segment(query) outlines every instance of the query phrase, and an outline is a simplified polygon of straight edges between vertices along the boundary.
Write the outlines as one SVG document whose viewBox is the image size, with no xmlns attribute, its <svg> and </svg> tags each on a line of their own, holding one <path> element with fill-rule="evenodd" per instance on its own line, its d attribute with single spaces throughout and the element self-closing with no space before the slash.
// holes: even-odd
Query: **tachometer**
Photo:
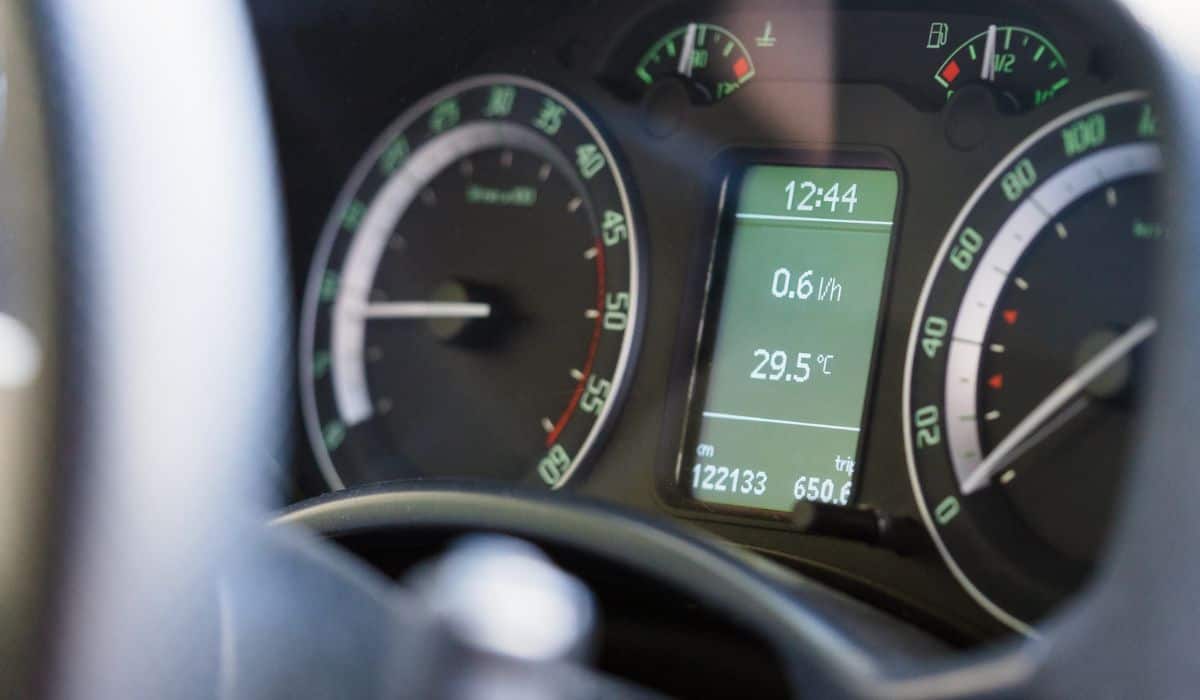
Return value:
<svg viewBox="0 0 1200 700">
<path fill-rule="evenodd" d="M 373 145 L 354 172 L 329 218 L 309 281 L 304 310 L 301 373 L 306 429 L 330 487 L 392 479 L 475 478 L 562 487 L 588 456 L 609 423 L 631 365 L 640 319 L 638 236 L 626 187 L 608 144 L 577 104 L 548 86 L 518 76 L 496 75 L 472 78 L 440 90 L 406 113 Z"/>
<path fill-rule="evenodd" d="M 1023 632 L 1081 584 L 1096 559 L 1119 486 L 1141 349 L 1158 327 L 1147 301 L 1152 257 L 1163 232 L 1155 211 L 1155 183 L 1162 161 L 1152 105 L 1140 94 L 1123 94 L 1086 105 L 1055 120 L 1026 140 L 991 173 L 953 224 L 925 284 L 911 334 L 906 367 L 905 410 L 906 446 L 911 478 L 926 524 L 948 565 L 978 602 L 1009 625 Z"/>
</svg>

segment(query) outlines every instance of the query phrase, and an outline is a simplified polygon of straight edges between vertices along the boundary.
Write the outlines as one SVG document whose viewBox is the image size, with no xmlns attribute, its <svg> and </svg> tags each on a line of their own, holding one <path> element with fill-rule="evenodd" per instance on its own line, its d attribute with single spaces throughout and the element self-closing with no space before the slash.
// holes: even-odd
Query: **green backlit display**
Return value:
<svg viewBox="0 0 1200 700">
<path fill-rule="evenodd" d="M 736 195 L 736 214 L 719 239 L 692 406 L 693 413 L 680 464 L 680 479 L 695 499 L 710 503 L 789 512 L 799 499 L 844 506 L 852 502 L 864 410 L 898 193 L 898 176 L 891 170 L 759 165 L 746 168 Z"/>
</svg>

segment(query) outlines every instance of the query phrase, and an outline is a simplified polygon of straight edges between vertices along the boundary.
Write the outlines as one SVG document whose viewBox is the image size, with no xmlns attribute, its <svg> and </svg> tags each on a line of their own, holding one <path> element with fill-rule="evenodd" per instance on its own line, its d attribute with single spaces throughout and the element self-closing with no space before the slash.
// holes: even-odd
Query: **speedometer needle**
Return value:
<svg viewBox="0 0 1200 700">
<path fill-rule="evenodd" d="M 995 475 L 1012 461 L 1010 457 L 1035 433 L 1053 418 L 1089 385 L 1156 332 L 1157 320 L 1145 317 L 1095 355 L 1056 388 L 1029 413 L 987 456 L 961 484 L 961 490 L 965 495 L 979 490 L 989 483 Z"/>
<path fill-rule="evenodd" d="M 366 319 L 427 319 L 486 318 L 492 315 L 492 305 L 485 303 L 463 302 L 438 302 L 416 301 L 414 302 L 379 302 L 353 308 L 346 308 L 349 312 Z"/>
</svg>

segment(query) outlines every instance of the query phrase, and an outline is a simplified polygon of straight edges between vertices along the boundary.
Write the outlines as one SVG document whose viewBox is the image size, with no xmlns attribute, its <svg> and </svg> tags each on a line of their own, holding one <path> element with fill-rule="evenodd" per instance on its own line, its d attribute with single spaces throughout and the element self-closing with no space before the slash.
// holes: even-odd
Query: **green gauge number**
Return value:
<svg viewBox="0 0 1200 700">
<path fill-rule="evenodd" d="M 991 85 L 1002 95 L 1007 107 L 1013 111 L 1026 111 L 1050 101 L 1069 85 L 1068 66 L 1061 52 L 1046 37 L 1031 29 L 1010 25 L 991 25 L 988 29 L 971 37 L 954 49 L 934 73 L 933 79 L 945 92 L 947 100 L 967 85 L 978 84 Z"/>
<path fill-rule="evenodd" d="M 676 76 L 685 80 L 695 91 L 697 98 L 708 103 L 720 101 L 739 89 L 755 76 L 755 68 L 751 57 L 744 44 L 728 30 L 717 25 L 702 23 L 690 23 L 672 30 L 654 43 L 638 62 L 635 71 L 637 81 L 647 87 L 669 76 Z"/>
</svg>

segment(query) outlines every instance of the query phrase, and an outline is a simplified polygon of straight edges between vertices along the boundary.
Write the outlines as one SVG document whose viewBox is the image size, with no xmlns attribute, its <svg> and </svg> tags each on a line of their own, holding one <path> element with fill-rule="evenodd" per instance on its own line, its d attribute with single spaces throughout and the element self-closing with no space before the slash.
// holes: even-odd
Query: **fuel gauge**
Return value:
<svg viewBox="0 0 1200 700">
<path fill-rule="evenodd" d="M 944 89 L 947 101 L 958 91 L 969 85 L 990 86 L 1000 95 L 1002 106 L 1013 112 L 1024 112 L 1050 101 L 1069 84 L 1067 64 L 1063 56 L 1053 43 L 1036 31 L 1018 26 L 993 24 L 983 31 L 969 38 L 951 52 L 934 73 L 933 80 Z"/>
</svg>

